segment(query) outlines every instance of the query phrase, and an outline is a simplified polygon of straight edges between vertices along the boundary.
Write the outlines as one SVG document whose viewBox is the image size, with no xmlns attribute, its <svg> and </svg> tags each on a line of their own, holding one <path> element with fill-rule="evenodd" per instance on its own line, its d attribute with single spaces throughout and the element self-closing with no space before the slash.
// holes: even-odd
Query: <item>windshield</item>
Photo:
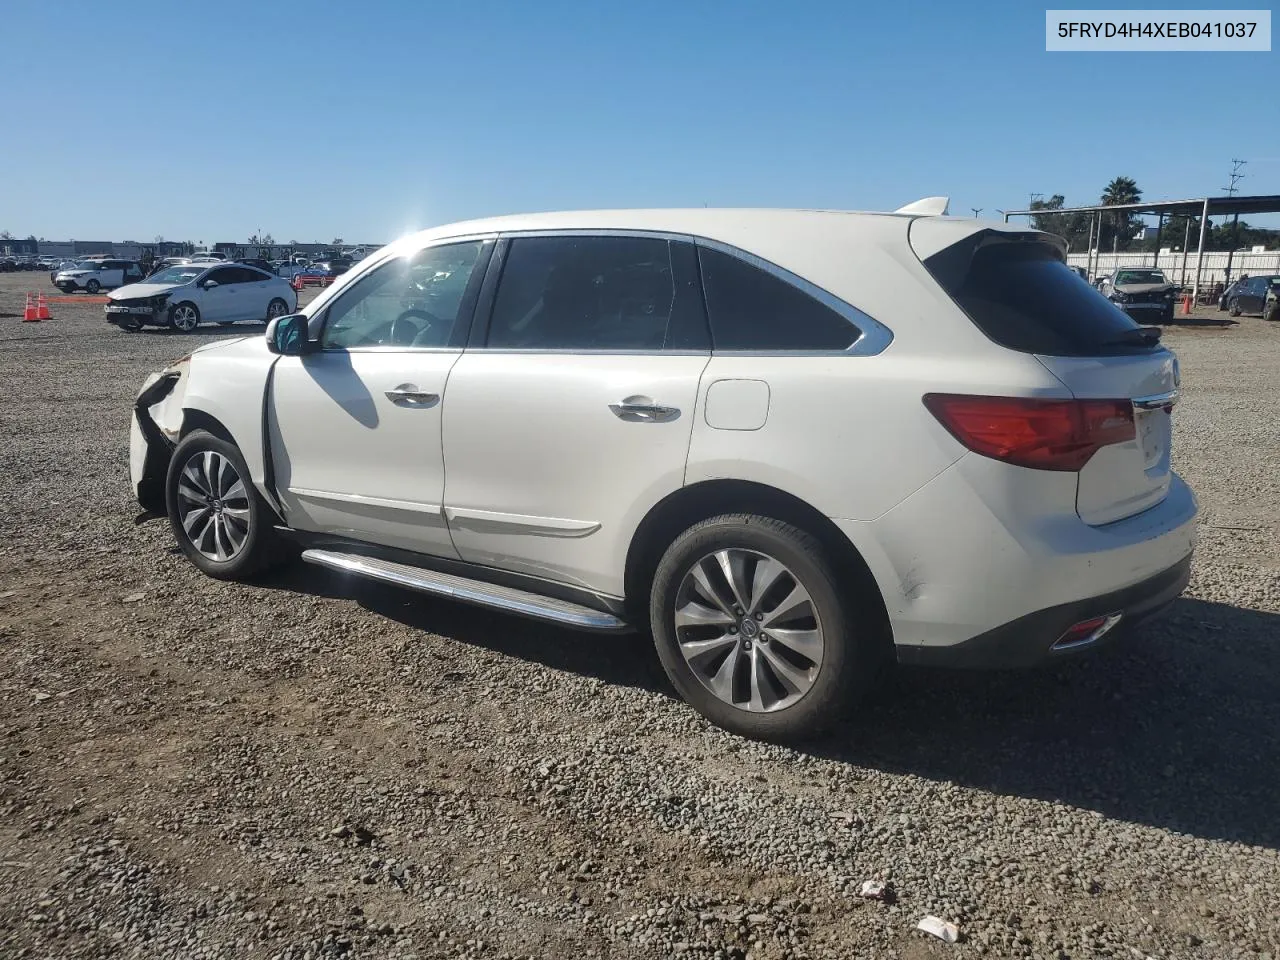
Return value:
<svg viewBox="0 0 1280 960">
<path fill-rule="evenodd" d="M 201 267 L 181 266 L 175 266 L 163 270 L 148 278 L 146 282 L 161 284 L 183 284 L 188 283 L 204 272 L 205 268 Z"/>
<path fill-rule="evenodd" d="M 1125 270 L 1116 272 L 1115 284 L 1160 284 L 1168 282 L 1162 272 L 1158 270 L 1152 269 L 1150 270 Z"/>
</svg>

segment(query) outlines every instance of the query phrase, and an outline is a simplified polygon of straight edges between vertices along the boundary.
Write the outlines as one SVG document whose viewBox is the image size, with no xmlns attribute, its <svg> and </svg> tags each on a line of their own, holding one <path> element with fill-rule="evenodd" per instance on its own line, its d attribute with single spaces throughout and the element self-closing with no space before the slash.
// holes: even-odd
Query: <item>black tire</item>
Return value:
<svg viewBox="0 0 1280 960">
<path fill-rule="evenodd" d="M 143 327 L 143 321 L 130 317 L 125 319 L 119 324 L 121 328 L 127 332 L 133 333 L 140 331 Z"/>
<path fill-rule="evenodd" d="M 281 298 L 273 298 L 268 305 L 265 320 L 268 324 L 271 320 L 289 313 L 289 307 L 287 302 Z"/>
<path fill-rule="evenodd" d="M 1280 299 L 1269 304 L 1264 312 L 1263 319 L 1270 322 L 1280 322 Z"/>
<path fill-rule="evenodd" d="M 1174 311 L 1173 307 L 1169 307 L 1162 312 L 1159 322 L 1163 324 L 1172 324 L 1174 321 Z"/>
<path fill-rule="evenodd" d="M 1240 317 L 1242 313 L 1238 300 L 1233 298 L 1228 305 L 1228 313 L 1232 318 Z"/>
<path fill-rule="evenodd" d="M 750 738 L 778 742 L 793 742 L 815 737 L 857 705 L 869 691 L 885 663 L 884 644 L 887 635 L 880 606 L 862 602 L 866 592 L 843 580 L 819 540 L 791 524 L 758 515 L 736 514 L 711 518 L 686 530 L 668 547 L 656 570 L 650 595 L 650 620 L 657 651 L 669 679 L 681 697 L 706 718 L 729 731 Z M 777 560 L 792 580 L 809 594 L 814 622 L 821 636 L 821 661 L 806 668 L 817 672 L 807 690 L 790 704 L 762 711 L 736 705 L 714 694 L 682 654 L 676 623 L 676 604 L 694 567 L 720 550 L 745 551 Z M 758 626 L 745 623 L 752 617 L 745 615 L 737 626 L 723 629 L 741 638 L 741 651 L 753 646 L 745 637 L 749 625 L 760 643 L 767 643 L 768 619 Z M 729 656 L 739 656 L 738 640 L 728 641 L 726 656 L 703 661 L 707 673 L 723 667 Z M 728 665 L 741 673 L 756 663 L 754 652 L 744 666 Z M 735 691 L 743 689 L 739 680 L 730 686 Z"/>
<path fill-rule="evenodd" d="M 249 480 L 249 469 L 235 444 L 202 430 L 196 430 L 184 437 L 173 453 L 166 476 L 165 497 L 171 528 L 180 548 L 192 563 L 203 572 L 216 579 L 244 581 L 280 562 L 284 554 L 280 540 L 274 529 L 277 518 Z M 214 488 L 220 480 L 225 484 L 222 490 L 213 490 L 222 497 L 207 508 L 210 517 L 192 516 L 193 494 L 201 492 L 198 484 Z M 234 552 L 221 549 L 234 544 L 233 535 L 223 532 L 233 524 L 238 532 L 239 511 L 243 511 L 244 526 L 243 539 Z M 212 486 L 204 462 L 204 454 L 212 454 L 217 468 Z M 229 466 L 235 473 L 234 479 L 243 485 L 243 497 L 237 492 L 222 464 Z M 197 480 L 193 482 L 191 473 L 183 474 L 190 465 L 194 468 Z M 186 518 L 194 533 L 189 534 L 184 524 Z M 211 532 L 204 525 L 206 520 L 215 527 Z M 225 559 L 217 559 L 218 552 L 228 553 Z M 214 521 L 214 510 L 222 519 Z"/>
<path fill-rule="evenodd" d="M 86 291 L 91 295 L 96 295 L 101 289 L 100 283 L 96 280 L 90 279 L 85 286 Z"/>
</svg>

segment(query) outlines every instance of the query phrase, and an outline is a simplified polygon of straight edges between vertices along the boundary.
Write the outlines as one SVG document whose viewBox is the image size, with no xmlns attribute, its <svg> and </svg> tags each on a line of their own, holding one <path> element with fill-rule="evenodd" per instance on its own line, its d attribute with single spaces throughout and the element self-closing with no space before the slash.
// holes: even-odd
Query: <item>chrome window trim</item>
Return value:
<svg viewBox="0 0 1280 960">
<path fill-rule="evenodd" d="M 763 357 L 817 357 L 872 356 L 882 353 L 895 338 L 892 330 L 869 315 L 814 283 L 770 261 L 730 244 L 691 234 L 647 229 L 581 227 L 577 228 L 540 228 L 505 230 L 489 234 L 434 240 L 431 244 L 481 238 L 511 239 L 545 237 L 632 237 L 684 242 L 711 249 L 739 259 L 791 285 L 835 312 L 860 331 L 859 337 L 844 350 L 716 350 L 704 351 L 678 351 L 631 349 L 592 349 L 474 348 L 488 353 L 586 355 L 629 355 Z"/>
<path fill-rule="evenodd" d="M 835 312 L 860 331 L 859 337 L 844 350 L 712 350 L 716 356 L 779 356 L 798 357 L 873 356 L 882 353 L 893 340 L 893 332 L 874 318 L 814 283 L 757 255 L 725 243 L 696 236 L 695 242 L 698 246 L 713 250 L 743 261 L 791 285 Z"/>
<path fill-rule="evenodd" d="M 550 228 L 536 229 L 501 231 L 501 237 L 507 239 L 543 237 L 616 237 L 656 239 L 666 241 L 681 241 L 694 244 L 697 238 L 692 235 L 672 232 L 641 229 L 609 228 Z"/>
</svg>

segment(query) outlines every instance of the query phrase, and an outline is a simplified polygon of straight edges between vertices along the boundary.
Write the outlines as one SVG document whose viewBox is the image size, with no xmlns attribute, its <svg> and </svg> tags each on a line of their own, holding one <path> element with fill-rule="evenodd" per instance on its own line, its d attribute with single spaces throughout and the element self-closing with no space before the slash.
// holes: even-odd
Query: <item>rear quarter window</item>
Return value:
<svg viewBox="0 0 1280 960">
<path fill-rule="evenodd" d="M 806 352 L 837 352 L 846 350 L 856 342 L 863 331 L 837 312 L 785 280 L 739 258 L 712 248 L 700 247 L 698 253 L 714 346 L 717 351 Z"/>
<path fill-rule="evenodd" d="M 1157 348 L 1122 342 L 1127 334 L 1140 326 L 1068 267 L 1060 250 L 1051 243 L 1024 239 L 1005 239 L 1000 233 L 982 231 L 922 260 L 926 269 L 985 335 L 998 344 L 1020 352 L 1058 356 L 1085 356 L 1144 352 Z"/>
</svg>

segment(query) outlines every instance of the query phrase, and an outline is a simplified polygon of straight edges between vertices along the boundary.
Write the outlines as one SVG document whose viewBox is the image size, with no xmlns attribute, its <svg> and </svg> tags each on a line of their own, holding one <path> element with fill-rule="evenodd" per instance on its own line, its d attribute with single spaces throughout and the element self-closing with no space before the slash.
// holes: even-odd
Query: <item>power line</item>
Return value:
<svg viewBox="0 0 1280 960">
<path fill-rule="evenodd" d="M 1248 161 L 1233 158 L 1231 162 L 1233 166 L 1229 175 L 1230 185 L 1222 188 L 1226 192 L 1228 197 L 1233 197 L 1238 189 L 1237 183 L 1246 176 L 1239 171 Z"/>
</svg>

